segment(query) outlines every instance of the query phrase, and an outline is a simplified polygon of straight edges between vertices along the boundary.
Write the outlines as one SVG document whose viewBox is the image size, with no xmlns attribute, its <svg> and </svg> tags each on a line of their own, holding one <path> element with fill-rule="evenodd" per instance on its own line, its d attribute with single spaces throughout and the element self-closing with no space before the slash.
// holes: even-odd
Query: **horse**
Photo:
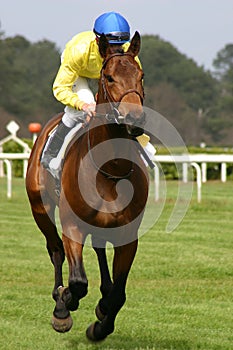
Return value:
<svg viewBox="0 0 233 350">
<path fill-rule="evenodd" d="M 46 124 L 35 142 L 29 160 L 26 178 L 26 188 L 34 220 L 46 239 L 48 253 L 54 268 L 55 281 L 52 296 L 55 302 L 51 326 L 58 332 L 66 332 L 71 329 L 73 322 L 70 312 L 78 309 L 80 299 L 87 294 L 88 282 L 83 263 L 83 250 L 87 237 L 91 237 L 91 244 L 96 253 L 100 272 L 100 287 L 101 297 L 95 309 L 97 320 L 87 327 L 86 335 L 90 341 L 101 341 L 113 332 L 115 319 L 126 300 L 126 283 L 138 247 L 138 230 L 142 220 L 148 196 L 148 177 L 147 170 L 137 146 L 136 137 L 142 134 L 145 123 L 145 114 L 143 110 L 143 71 L 135 59 L 140 49 L 140 34 L 136 31 L 126 52 L 118 45 L 110 45 L 103 33 L 99 40 L 99 51 L 103 59 L 103 63 L 99 81 L 96 108 L 96 113 L 77 135 L 66 153 L 60 178 L 60 188 L 50 173 L 40 165 L 41 154 L 49 134 L 61 120 L 63 113 L 57 114 Z M 69 268 L 68 287 L 63 285 L 62 266 L 66 257 Z M 109 244 L 113 246 L 112 278 L 110 274 L 106 253 Z M 55 208 L 59 210 L 59 218 L 62 229 L 62 238 L 58 233 L 55 217 Z"/>
</svg>

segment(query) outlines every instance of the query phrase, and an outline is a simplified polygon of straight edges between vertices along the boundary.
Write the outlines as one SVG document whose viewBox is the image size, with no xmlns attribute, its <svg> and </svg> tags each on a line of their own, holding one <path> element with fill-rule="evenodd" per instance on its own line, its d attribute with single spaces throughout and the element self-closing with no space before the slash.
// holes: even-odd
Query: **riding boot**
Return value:
<svg viewBox="0 0 233 350">
<path fill-rule="evenodd" d="M 47 149 L 43 152 L 41 162 L 41 163 L 47 170 L 49 167 L 50 161 L 54 158 L 56 158 L 59 152 L 64 141 L 65 136 L 68 134 L 71 129 L 71 128 L 68 127 L 61 121 L 58 125 L 48 142 Z"/>
</svg>

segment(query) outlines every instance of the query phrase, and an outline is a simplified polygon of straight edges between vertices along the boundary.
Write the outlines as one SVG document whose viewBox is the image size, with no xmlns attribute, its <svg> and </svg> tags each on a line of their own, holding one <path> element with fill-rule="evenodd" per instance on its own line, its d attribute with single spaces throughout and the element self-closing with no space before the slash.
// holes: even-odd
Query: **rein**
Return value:
<svg viewBox="0 0 233 350">
<path fill-rule="evenodd" d="M 116 182 L 120 180 L 129 178 L 134 170 L 133 167 L 132 165 L 131 168 L 126 174 L 120 176 L 116 175 L 113 175 L 105 171 L 99 167 L 98 166 L 95 161 L 92 154 L 91 150 L 90 135 L 90 127 L 88 124 L 87 136 L 88 150 L 88 154 L 92 163 L 92 164 L 95 168 L 98 171 L 107 178 L 112 180 Z M 98 114 L 98 117 L 102 116 L 107 117 L 104 115 Z"/>
</svg>

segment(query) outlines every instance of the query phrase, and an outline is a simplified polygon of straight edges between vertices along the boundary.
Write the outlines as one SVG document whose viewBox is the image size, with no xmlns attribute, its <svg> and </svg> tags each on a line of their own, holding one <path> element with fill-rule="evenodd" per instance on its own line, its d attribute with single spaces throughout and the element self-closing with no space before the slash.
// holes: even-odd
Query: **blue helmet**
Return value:
<svg viewBox="0 0 233 350">
<path fill-rule="evenodd" d="M 122 44 L 130 40 L 130 28 L 128 23 L 124 17 L 118 13 L 114 12 L 108 12 L 99 16 L 95 21 L 93 30 L 96 35 L 99 36 L 102 34 L 105 34 L 110 44 Z"/>
</svg>

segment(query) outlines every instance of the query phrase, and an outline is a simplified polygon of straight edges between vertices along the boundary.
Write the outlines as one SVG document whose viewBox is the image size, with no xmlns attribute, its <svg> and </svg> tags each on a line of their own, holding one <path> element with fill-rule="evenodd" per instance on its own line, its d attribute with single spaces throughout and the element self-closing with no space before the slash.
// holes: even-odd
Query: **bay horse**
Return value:
<svg viewBox="0 0 233 350">
<path fill-rule="evenodd" d="M 99 40 L 99 49 L 103 62 L 99 84 L 97 100 L 96 114 L 82 130 L 67 151 L 60 179 L 60 190 L 58 196 L 56 182 L 50 173 L 40 165 L 41 154 L 49 134 L 62 118 L 62 113 L 58 114 L 46 124 L 33 147 L 29 161 L 26 179 L 26 188 L 35 222 L 46 238 L 47 248 L 51 261 L 54 266 L 55 282 L 52 294 L 56 304 L 53 312 L 52 325 L 57 332 L 68 332 L 72 326 L 70 311 L 77 310 L 80 299 L 87 294 L 88 282 L 83 263 L 83 248 L 87 237 L 90 233 L 93 248 L 97 255 L 101 280 L 100 286 L 101 298 L 96 308 L 97 320 L 87 328 L 86 335 L 92 341 L 102 340 L 114 331 L 115 318 L 125 302 L 126 298 L 125 288 L 129 272 L 137 250 L 138 242 L 138 230 L 143 216 L 148 194 L 148 177 L 146 168 L 136 145 L 135 137 L 142 133 L 145 120 L 143 109 L 143 72 L 135 59 L 140 49 L 140 34 L 135 32 L 128 49 L 125 53 L 119 45 L 110 45 L 103 34 Z M 114 253 L 111 278 L 106 255 L 107 241 L 114 246 Z M 66 256 L 69 267 L 68 288 L 63 285 L 62 266 Z M 55 208 L 58 207 L 62 233 L 62 240 L 57 231 L 55 217 Z"/>
</svg>

